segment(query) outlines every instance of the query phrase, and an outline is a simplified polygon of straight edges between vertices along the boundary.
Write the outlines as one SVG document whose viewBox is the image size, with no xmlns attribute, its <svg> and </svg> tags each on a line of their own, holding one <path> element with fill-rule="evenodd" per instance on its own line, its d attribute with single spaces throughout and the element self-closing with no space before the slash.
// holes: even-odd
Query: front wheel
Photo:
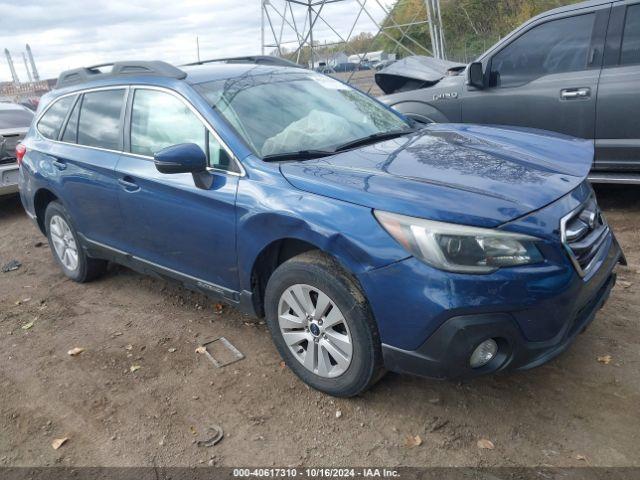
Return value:
<svg viewBox="0 0 640 480">
<path fill-rule="evenodd" d="M 265 307 L 267 320 L 274 342 L 285 362 L 299 378 L 312 387 L 331 395 L 345 397 L 357 395 L 368 388 L 380 378 L 382 371 L 382 359 L 378 332 L 367 303 L 357 284 L 334 260 L 318 251 L 302 253 L 278 267 L 269 280 L 265 295 Z"/>
</svg>

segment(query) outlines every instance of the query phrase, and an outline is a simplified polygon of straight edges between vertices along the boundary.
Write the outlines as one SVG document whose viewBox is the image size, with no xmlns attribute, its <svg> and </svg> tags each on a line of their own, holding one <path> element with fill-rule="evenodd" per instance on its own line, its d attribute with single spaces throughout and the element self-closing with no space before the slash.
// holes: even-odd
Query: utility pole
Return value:
<svg viewBox="0 0 640 480">
<path fill-rule="evenodd" d="M 261 2 L 261 53 L 264 57 L 265 53 L 265 10 L 266 6 L 265 5 L 267 0 L 260 0 Z"/>
<path fill-rule="evenodd" d="M 444 50 L 444 38 L 442 26 L 442 21 L 440 5 L 440 0 L 425 0 L 425 5 L 427 12 L 427 17 L 428 21 L 433 53 L 434 57 L 440 59 L 444 59 L 445 55 Z"/>
<path fill-rule="evenodd" d="M 200 53 L 199 41 L 199 37 L 200 36 L 196 35 L 196 39 L 197 57 L 197 62 L 199 63 L 201 62 Z"/>
<path fill-rule="evenodd" d="M 309 0 L 308 5 L 308 12 L 309 22 L 310 30 L 309 28 L 310 51 L 311 69 L 313 70 L 315 69 L 314 56 L 314 51 L 313 28 L 314 24 L 312 14 L 313 13 L 312 6 L 312 0 Z"/>
</svg>

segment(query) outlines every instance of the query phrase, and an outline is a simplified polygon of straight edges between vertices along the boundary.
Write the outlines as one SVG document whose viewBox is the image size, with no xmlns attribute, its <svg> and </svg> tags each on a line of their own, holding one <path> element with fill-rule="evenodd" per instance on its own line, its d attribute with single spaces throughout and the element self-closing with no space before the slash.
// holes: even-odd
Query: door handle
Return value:
<svg viewBox="0 0 640 480">
<path fill-rule="evenodd" d="M 140 188 L 137 183 L 136 184 L 134 180 L 129 177 L 126 177 L 118 179 L 118 183 L 127 191 L 130 192 L 134 192 L 140 190 Z"/>
<path fill-rule="evenodd" d="M 590 97 L 591 90 L 587 86 L 582 88 L 573 88 L 565 89 L 561 90 L 560 95 L 561 93 L 561 99 L 567 100 L 574 99 L 584 99 Z"/>
<path fill-rule="evenodd" d="M 62 161 L 58 160 L 55 160 L 51 163 L 59 170 L 65 170 L 67 167 L 66 163 Z"/>
</svg>

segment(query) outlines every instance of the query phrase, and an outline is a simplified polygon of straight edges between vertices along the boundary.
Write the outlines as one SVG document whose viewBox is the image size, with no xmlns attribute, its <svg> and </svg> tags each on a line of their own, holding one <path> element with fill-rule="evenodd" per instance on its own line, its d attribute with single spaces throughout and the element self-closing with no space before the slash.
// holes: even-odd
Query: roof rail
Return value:
<svg viewBox="0 0 640 480">
<path fill-rule="evenodd" d="M 156 76 L 183 79 L 187 76 L 186 72 L 168 63 L 161 61 L 124 61 L 122 62 L 108 63 L 68 70 L 61 73 L 58 78 L 55 88 L 59 88 L 82 83 L 93 80 L 133 75 L 137 75 Z M 111 66 L 110 71 L 102 71 L 101 68 Z"/>
<path fill-rule="evenodd" d="M 256 55 L 254 56 L 248 56 L 214 59 L 204 60 L 183 65 L 181 66 L 192 66 L 213 63 L 249 63 L 265 65 L 282 66 L 300 68 L 305 68 L 300 65 L 289 60 L 277 57 L 264 55 Z"/>
</svg>

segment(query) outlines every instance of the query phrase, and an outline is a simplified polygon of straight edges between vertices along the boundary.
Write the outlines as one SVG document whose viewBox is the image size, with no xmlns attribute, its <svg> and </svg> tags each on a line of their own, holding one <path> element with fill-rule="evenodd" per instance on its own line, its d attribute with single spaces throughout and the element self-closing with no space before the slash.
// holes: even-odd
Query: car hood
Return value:
<svg viewBox="0 0 640 480">
<path fill-rule="evenodd" d="M 593 142 L 552 133 L 523 128 L 449 124 L 432 124 L 413 134 L 315 160 L 281 164 L 281 172 L 292 185 L 301 190 L 369 207 L 428 219 L 488 227 L 494 227 L 541 208 L 571 191 L 584 181 L 590 169 L 593 158 Z"/>
</svg>

